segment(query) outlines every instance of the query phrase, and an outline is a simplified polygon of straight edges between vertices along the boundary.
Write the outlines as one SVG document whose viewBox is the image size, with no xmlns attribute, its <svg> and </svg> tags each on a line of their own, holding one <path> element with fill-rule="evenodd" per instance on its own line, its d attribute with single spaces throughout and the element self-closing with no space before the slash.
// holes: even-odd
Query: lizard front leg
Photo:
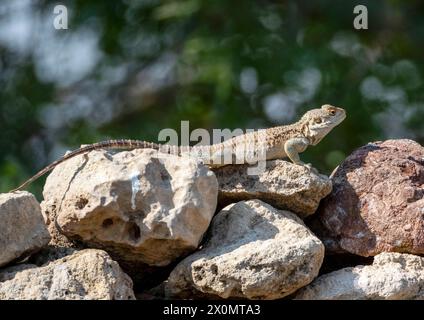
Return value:
<svg viewBox="0 0 424 320">
<path fill-rule="evenodd" d="M 306 150 L 306 149 L 309 145 L 309 140 L 306 138 L 302 138 L 298 137 L 300 138 L 292 138 L 286 141 L 284 145 L 284 149 L 286 154 L 294 164 L 305 166 L 312 171 L 313 169 L 311 164 L 306 164 L 300 160 L 299 153 L 300 153 Z"/>
</svg>

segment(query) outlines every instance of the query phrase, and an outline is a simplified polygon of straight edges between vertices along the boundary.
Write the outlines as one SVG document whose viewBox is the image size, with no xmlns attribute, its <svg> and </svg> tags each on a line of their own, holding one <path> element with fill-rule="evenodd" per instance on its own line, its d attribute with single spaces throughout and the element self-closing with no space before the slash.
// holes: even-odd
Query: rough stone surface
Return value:
<svg viewBox="0 0 424 320">
<path fill-rule="evenodd" d="M 382 299 L 424 299 L 424 258 L 410 254 L 390 253 L 382 253 L 374 257 L 374 263 L 369 266 L 359 266 L 352 268 L 345 268 L 319 277 L 306 287 L 301 289 L 296 295 L 294 299 L 309 299 L 330 300 L 343 299 L 347 300 L 360 299 L 369 299 L 373 300 Z"/>
<path fill-rule="evenodd" d="M 221 207 L 241 200 L 258 199 L 262 200 L 277 208 L 291 211 L 303 218 L 314 213 L 319 205 L 320 200 L 329 194 L 332 188 L 331 180 L 324 175 L 314 173 L 303 166 L 296 165 L 283 160 L 266 161 L 266 170 L 258 175 L 248 175 L 248 165 L 228 166 L 222 167 L 214 170 L 218 180 L 219 186 L 219 202 Z"/>
<path fill-rule="evenodd" d="M 40 205 L 32 194 L 25 192 L 18 192 L 20 193 L 0 194 L 0 266 L 3 266 L 11 262 L 20 260 L 39 250 L 49 242 L 50 237 L 41 213 Z"/>
<path fill-rule="evenodd" d="M 86 155 L 73 158 L 57 167 L 47 179 L 43 194 L 46 201 L 41 204 L 52 225 L 56 219 L 60 232 L 73 240 L 78 240 L 90 246 L 103 249 L 120 261 L 146 264 L 152 266 L 165 266 L 177 258 L 196 249 L 214 214 L 217 202 L 217 181 L 213 172 L 193 159 L 158 153 L 150 149 L 139 149 L 128 152 L 122 152 L 112 155 L 104 151 L 93 151 Z"/>
<path fill-rule="evenodd" d="M 323 239 L 329 252 L 339 249 L 362 256 L 372 256 L 381 252 L 390 251 L 419 254 L 424 254 L 424 148 L 416 142 L 409 140 L 388 140 L 384 142 L 370 143 L 354 151 L 335 171 L 332 175 L 333 185 L 333 193 L 323 200 L 316 215 L 324 229 L 311 229 L 320 236 L 324 235 Z"/>
<path fill-rule="evenodd" d="M 239 202 L 228 206 L 214 217 L 206 242 L 201 250 L 187 257 L 174 269 L 169 278 L 165 288 L 167 296 L 185 298 L 208 297 L 260 299 L 277 299 L 288 295 L 311 282 L 318 274 L 324 255 L 324 247 L 320 240 L 313 235 L 296 215 L 290 212 L 278 210 L 259 200 L 252 200 Z"/>
<path fill-rule="evenodd" d="M 113 261 L 106 252 L 99 250 L 91 249 L 87 249 L 50 263 L 40 267 L 33 265 L 21 265 L 0 270 L 0 300 L 53 300 L 57 299 L 64 300 L 120 300 L 135 299 L 134 293 L 132 289 L 132 281 L 120 268 L 117 262 Z"/>
</svg>

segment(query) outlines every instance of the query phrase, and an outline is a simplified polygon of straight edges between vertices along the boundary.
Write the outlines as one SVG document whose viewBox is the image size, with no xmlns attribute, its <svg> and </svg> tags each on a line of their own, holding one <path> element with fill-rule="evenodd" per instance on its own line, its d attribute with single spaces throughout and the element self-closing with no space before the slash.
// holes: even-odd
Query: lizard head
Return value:
<svg viewBox="0 0 424 320">
<path fill-rule="evenodd" d="M 301 121 L 307 125 L 309 138 L 313 138 L 314 142 L 316 142 L 312 144 L 317 144 L 321 139 L 335 127 L 341 123 L 346 117 L 346 113 L 344 109 L 327 104 L 324 104 L 321 108 L 309 110 L 302 118 Z"/>
</svg>

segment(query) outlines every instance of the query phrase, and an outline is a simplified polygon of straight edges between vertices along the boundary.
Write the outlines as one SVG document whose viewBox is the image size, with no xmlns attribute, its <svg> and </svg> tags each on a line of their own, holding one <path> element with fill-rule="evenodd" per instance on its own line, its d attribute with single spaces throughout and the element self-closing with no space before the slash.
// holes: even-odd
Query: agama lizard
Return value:
<svg viewBox="0 0 424 320">
<path fill-rule="evenodd" d="M 305 113 L 298 122 L 290 125 L 280 126 L 255 131 L 234 137 L 223 142 L 206 146 L 183 147 L 179 146 L 163 145 L 150 142 L 135 140 L 109 140 L 84 146 L 67 154 L 47 166 L 17 188 L 10 192 L 14 192 L 22 189 L 34 181 L 55 168 L 59 164 L 73 157 L 93 150 L 104 149 L 127 149 L 150 148 L 158 150 L 162 152 L 183 155 L 187 153 L 202 160 L 211 167 L 218 167 L 229 163 L 222 160 L 229 154 L 231 160 L 236 159 L 236 164 L 251 163 L 246 155 L 249 149 L 261 148 L 266 160 L 278 159 L 288 157 L 293 163 L 306 166 L 311 169 L 311 165 L 303 163 L 299 157 L 299 153 L 304 152 L 309 145 L 315 146 L 335 127 L 347 117 L 344 109 L 325 104 L 320 108 L 311 110 Z"/>
</svg>

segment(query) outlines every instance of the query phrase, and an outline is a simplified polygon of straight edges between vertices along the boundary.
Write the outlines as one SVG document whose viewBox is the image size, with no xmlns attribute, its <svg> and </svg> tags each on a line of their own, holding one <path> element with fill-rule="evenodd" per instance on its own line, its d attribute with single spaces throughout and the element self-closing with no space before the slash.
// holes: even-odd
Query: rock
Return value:
<svg viewBox="0 0 424 320">
<path fill-rule="evenodd" d="M 186 298 L 207 297 L 262 299 L 277 299 L 288 295 L 311 282 L 318 274 L 324 255 L 324 247 L 320 240 L 313 235 L 296 215 L 290 212 L 278 210 L 259 200 L 251 200 L 230 205 L 217 214 L 212 221 L 211 228 L 206 241 L 201 250 L 189 256 L 177 265 L 168 279 L 165 290 L 168 297 Z"/>
<path fill-rule="evenodd" d="M 125 273 L 131 278 L 134 284 L 134 290 L 140 290 L 145 291 L 160 284 L 167 279 L 170 273 L 176 265 L 177 261 L 170 264 L 164 267 L 152 267 L 142 263 L 140 263 L 121 261 L 120 266 Z M 50 244 L 49 245 L 30 257 L 26 262 L 40 266 L 59 259 L 88 248 L 88 247 L 79 246 L 69 247 L 62 247 Z"/>
<path fill-rule="evenodd" d="M 352 268 L 345 268 L 319 277 L 308 286 L 302 289 L 296 294 L 295 299 L 322 300 L 331 300 L 342 299 L 346 300 L 369 299 L 373 300 L 382 299 L 389 299 L 393 300 L 398 299 L 424 299 L 424 258 L 410 254 L 390 253 L 382 253 L 374 257 L 374 264 L 367 266 L 359 266 Z"/>
<path fill-rule="evenodd" d="M 104 151 L 93 151 L 86 155 L 73 158 L 57 167 L 47 179 L 43 194 L 46 200 L 42 206 L 51 223 L 56 220 L 60 232 L 70 239 L 79 241 L 89 246 L 106 250 L 115 259 L 124 263 L 154 266 L 164 266 L 196 249 L 214 214 L 217 202 L 217 182 L 214 174 L 205 166 L 192 159 L 162 153 L 149 149 L 138 149 L 128 152 L 122 152 L 112 155 Z"/>
<path fill-rule="evenodd" d="M 135 299 L 132 287 L 132 281 L 120 268 L 117 262 L 113 261 L 106 252 L 100 250 L 90 249 L 80 251 L 59 260 L 49 263 L 41 267 L 37 267 L 33 265 L 21 265 L 17 267 L 11 267 L 0 271 L 0 300 L 114 300 L 120 300 Z"/>
<path fill-rule="evenodd" d="M 332 186 L 330 179 L 324 175 L 314 173 L 305 167 L 293 164 L 289 162 L 281 160 L 266 161 L 266 170 L 258 175 L 248 175 L 248 165 L 226 166 L 214 169 L 219 185 L 219 202 L 221 207 L 240 200 L 259 199 L 268 203 L 277 208 L 289 210 L 296 213 L 302 218 L 314 213 L 319 205 L 320 200 L 326 196 L 331 192 Z"/>
<path fill-rule="evenodd" d="M 31 194 L 27 192 L 17 192 L 19 193 L 0 194 L 0 267 L 12 262 L 19 261 L 36 252 L 44 246 L 48 244 L 50 237 L 41 213 L 40 206 L 35 197 Z"/>
<path fill-rule="evenodd" d="M 354 151 L 335 171 L 331 177 L 333 181 L 333 193 L 322 201 L 316 216 L 320 221 L 324 229 L 313 229 L 319 236 L 324 235 L 324 242 L 329 252 L 339 249 L 362 256 L 373 256 L 381 252 L 390 251 L 419 254 L 424 254 L 424 148 L 416 142 L 409 140 L 390 140 L 383 142 L 370 143 Z"/>
</svg>

